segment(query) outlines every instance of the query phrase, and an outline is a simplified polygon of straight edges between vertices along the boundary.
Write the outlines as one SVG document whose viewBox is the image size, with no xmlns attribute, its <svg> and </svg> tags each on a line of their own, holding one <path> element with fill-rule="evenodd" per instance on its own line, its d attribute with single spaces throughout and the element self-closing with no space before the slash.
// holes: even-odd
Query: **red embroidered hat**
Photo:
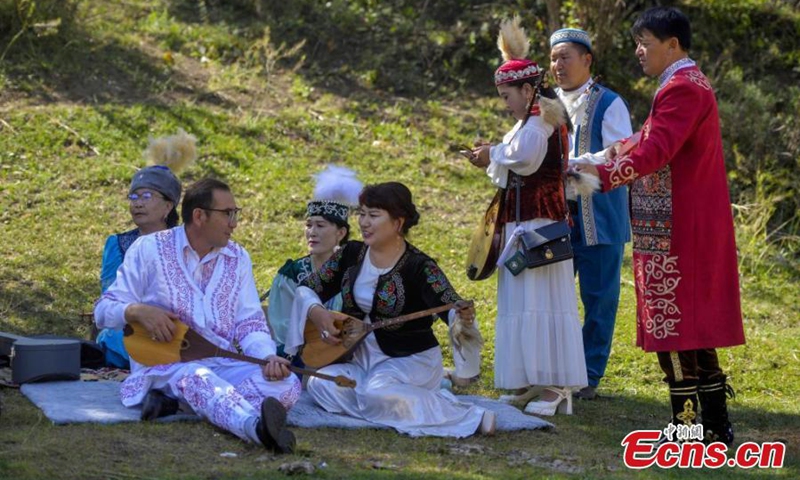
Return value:
<svg viewBox="0 0 800 480">
<path fill-rule="evenodd" d="M 513 82 L 518 80 L 537 77 L 541 74 L 541 70 L 536 62 L 526 59 L 513 59 L 503 63 L 495 72 L 495 82 L 496 86 L 507 83 Z"/>
<path fill-rule="evenodd" d="M 505 61 L 495 72 L 494 77 L 496 86 L 520 80 L 539 77 L 542 72 L 537 63 L 526 58 L 529 52 L 530 44 L 524 29 L 520 27 L 520 17 L 515 17 L 511 20 L 505 20 L 501 25 L 497 43 Z"/>
</svg>

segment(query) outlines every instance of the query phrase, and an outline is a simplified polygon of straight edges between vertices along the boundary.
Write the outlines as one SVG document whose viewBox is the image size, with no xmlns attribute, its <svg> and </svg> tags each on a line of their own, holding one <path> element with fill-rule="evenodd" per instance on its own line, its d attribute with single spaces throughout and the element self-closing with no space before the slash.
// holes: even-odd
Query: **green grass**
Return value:
<svg viewBox="0 0 800 480">
<path fill-rule="evenodd" d="M 144 164 L 141 155 L 149 136 L 172 134 L 180 127 L 198 137 L 200 159 L 181 175 L 184 185 L 210 174 L 230 183 L 245 214 L 234 237 L 251 252 L 258 287 L 265 290 L 283 260 L 304 254 L 302 231 L 304 208 L 313 188 L 309 177 L 329 162 L 350 165 L 366 183 L 399 179 L 410 186 L 423 216 L 410 241 L 436 258 L 461 294 L 476 300 L 481 329 L 487 339 L 481 383 L 466 392 L 496 396 L 493 386 L 495 279 L 473 284 L 464 275 L 464 258 L 471 232 L 493 193 L 485 176 L 458 157 L 455 146 L 481 136 L 497 140 L 510 125 L 495 98 L 454 97 L 450 98 L 395 97 L 356 83 L 346 90 L 327 88 L 325 79 L 287 72 L 266 76 L 257 68 L 220 55 L 203 65 L 196 53 L 207 43 L 226 53 L 241 41 L 236 25 L 192 23 L 170 15 L 154 1 L 136 0 L 109 7 L 103 2 L 83 2 L 69 41 L 21 40 L 0 68 L 0 263 L 0 330 L 21 333 L 50 333 L 85 336 L 90 328 L 79 314 L 90 311 L 99 291 L 100 256 L 106 235 L 131 228 L 125 196 L 132 173 Z M 630 430 L 660 428 L 668 417 L 666 389 L 655 356 L 635 348 L 635 302 L 629 255 L 623 268 L 623 289 L 614 346 L 600 401 L 577 403 L 575 415 L 554 417 L 555 431 L 502 433 L 493 439 L 411 439 L 390 431 L 297 430 L 300 452 L 288 457 L 274 457 L 206 424 L 54 426 L 17 391 L 5 389 L 0 428 L 0 478 L 203 478 L 278 478 L 281 463 L 297 460 L 328 464 L 314 475 L 323 478 L 551 478 L 715 477 L 724 478 L 797 477 L 800 460 L 798 428 L 800 424 L 800 276 L 794 266 L 748 259 L 766 246 L 759 242 L 741 252 L 748 267 L 741 279 L 747 345 L 720 351 L 722 364 L 738 394 L 730 409 L 740 441 L 785 441 L 789 449 L 784 470 L 628 471 L 622 463 L 620 441 Z M 174 65 L 164 63 L 166 49 L 173 50 Z M 222 452 L 235 452 L 236 458 L 221 458 Z M 466 455 L 454 450 L 474 446 Z"/>
</svg>

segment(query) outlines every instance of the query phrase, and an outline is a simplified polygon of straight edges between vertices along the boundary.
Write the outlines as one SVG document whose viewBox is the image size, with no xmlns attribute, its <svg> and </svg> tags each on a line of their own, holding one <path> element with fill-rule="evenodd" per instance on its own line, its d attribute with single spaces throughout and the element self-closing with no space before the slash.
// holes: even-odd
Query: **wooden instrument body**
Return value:
<svg viewBox="0 0 800 480">
<path fill-rule="evenodd" d="M 125 326 L 123 341 L 126 349 L 132 359 L 146 367 L 180 362 L 188 362 L 215 357 L 228 358 L 263 365 L 267 364 L 267 359 L 259 359 L 221 349 L 207 340 L 180 321 L 175 321 L 176 329 L 170 342 L 158 342 L 154 340 L 143 326 L 135 322 Z M 314 376 L 335 382 L 339 387 L 355 388 L 357 382 L 342 375 L 330 376 L 306 369 L 290 365 L 289 370 L 300 374 Z"/>
<path fill-rule="evenodd" d="M 359 342 L 366 334 L 361 335 L 358 339 L 354 339 L 346 333 L 358 328 L 364 331 L 365 323 L 355 318 L 340 312 L 332 311 L 330 312 L 334 317 L 334 325 L 341 333 L 342 343 L 335 345 L 329 345 L 322 340 L 321 333 L 311 321 L 307 319 L 304 331 L 304 345 L 301 354 L 301 358 L 306 365 L 313 368 L 320 368 L 345 359 L 354 351 Z"/>
<path fill-rule="evenodd" d="M 505 190 L 499 188 L 478 226 L 473 234 L 467 257 L 466 272 L 469 279 L 475 281 L 483 280 L 490 277 L 495 271 L 497 262 L 502 246 L 503 227 L 498 221 L 501 212 L 502 212 L 505 194 Z"/>
<path fill-rule="evenodd" d="M 301 357 L 306 365 L 316 368 L 320 368 L 330 364 L 346 360 L 364 338 L 372 331 L 389 326 L 401 324 L 413 320 L 443 312 L 455 307 L 455 303 L 447 304 L 389 319 L 382 320 L 375 323 L 368 323 L 340 312 L 330 311 L 334 318 L 334 325 L 341 333 L 337 336 L 343 341 L 337 345 L 331 345 L 324 342 L 318 330 L 311 320 L 306 320 L 304 335 L 305 344 L 301 353 Z M 469 306 L 474 306 L 473 302 L 469 301 Z"/>
<path fill-rule="evenodd" d="M 129 324 L 125 326 L 123 341 L 126 350 L 132 359 L 145 366 L 152 366 L 187 361 L 182 356 L 182 352 L 189 346 L 183 342 L 190 329 L 184 322 L 175 321 L 176 329 L 170 342 L 158 342 L 152 339 L 148 331 L 142 326 L 138 324 Z"/>
</svg>

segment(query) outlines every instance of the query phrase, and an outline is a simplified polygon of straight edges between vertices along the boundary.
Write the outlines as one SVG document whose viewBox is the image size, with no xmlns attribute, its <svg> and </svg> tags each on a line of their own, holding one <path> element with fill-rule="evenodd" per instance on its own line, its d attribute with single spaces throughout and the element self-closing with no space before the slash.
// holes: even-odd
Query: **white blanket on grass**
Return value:
<svg viewBox="0 0 800 480">
<path fill-rule="evenodd" d="M 124 407 L 119 398 L 120 382 L 112 381 L 87 382 L 83 381 L 63 381 L 61 382 L 35 383 L 21 385 L 21 392 L 38 407 L 55 424 L 86 423 L 107 423 L 105 424 L 140 421 L 140 409 Z M 347 416 L 326 412 L 314 403 L 307 393 L 303 392 L 299 401 L 289 412 L 287 421 L 290 426 L 306 428 L 389 428 L 363 420 Z M 535 417 L 524 414 L 516 408 L 497 401 L 478 396 L 456 396 L 461 402 L 472 403 L 497 413 L 497 430 L 506 431 L 553 428 L 552 424 Z M 158 420 L 165 421 L 200 420 L 197 416 L 190 413 L 180 413 Z"/>
</svg>

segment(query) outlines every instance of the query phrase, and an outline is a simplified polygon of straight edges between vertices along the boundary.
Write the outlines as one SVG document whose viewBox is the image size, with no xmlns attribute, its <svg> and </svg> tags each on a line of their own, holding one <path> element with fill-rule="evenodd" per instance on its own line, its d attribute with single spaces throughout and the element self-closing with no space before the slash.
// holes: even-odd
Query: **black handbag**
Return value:
<svg viewBox="0 0 800 480">
<path fill-rule="evenodd" d="M 532 231 L 524 233 L 521 237 L 527 268 L 534 268 L 573 258 L 573 253 L 570 240 L 570 228 L 567 221 L 561 221 L 541 227 Z"/>
<path fill-rule="evenodd" d="M 570 240 L 570 227 L 566 221 L 560 221 L 525 233 L 520 238 L 522 248 L 506 260 L 504 264 L 515 277 L 526 268 L 535 268 L 574 258 Z"/>
</svg>

